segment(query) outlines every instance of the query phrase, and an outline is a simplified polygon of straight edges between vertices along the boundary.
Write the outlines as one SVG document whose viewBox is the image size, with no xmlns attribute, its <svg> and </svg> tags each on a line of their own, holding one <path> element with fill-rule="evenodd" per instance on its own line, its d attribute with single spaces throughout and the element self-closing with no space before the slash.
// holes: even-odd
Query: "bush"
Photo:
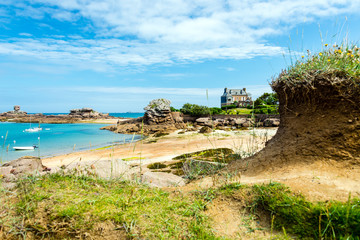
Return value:
<svg viewBox="0 0 360 240">
<path fill-rule="evenodd" d="M 210 111 L 212 115 L 219 114 L 223 114 L 223 110 L 220 108 L 216 107 L 212 107 L 211 109 L 210 107 Z"/>
<path fill-rule="evenodd" d="M 171 106 L 170 107 L 171 112 L 180 112 L 180 110 L 175 108 Z"/>
<path fill-rule="evenodd" d="M 192 116 L 205 115 L 210 114 L 210 109 L 208 107 L 194 104 L 187 103 L 183 105 L 183 106 L 180 110 L 182 113 L 192 115 Z"/>
<path fill-rule="evenodd" d="M 261 105 L 257 107 L 252 111 L 252 113 L 257 114 L 278 114 L 278 105 Z"/>
</svg>

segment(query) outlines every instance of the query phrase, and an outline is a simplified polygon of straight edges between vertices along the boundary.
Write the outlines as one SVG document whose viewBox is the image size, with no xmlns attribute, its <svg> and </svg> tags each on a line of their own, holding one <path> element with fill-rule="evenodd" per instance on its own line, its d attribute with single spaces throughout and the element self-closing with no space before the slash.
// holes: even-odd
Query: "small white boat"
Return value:
<svg viewBox="0 0 360 240">
<path fill-rule="evenodd" d="M 31 114 L 30 116 L 30 128 L 29 129 L 25 129 L 24 132 L 38 132 L 42 130 L 42 128 L 40 126 L 40 121 L 39 123 L 39 127 L 33 127 L 32 129 L 31 124 Z"/>
<path fill-rule="evenodd" d="M 18 146 L 20 147 L 13 147 L 14 150 L 33 150 L 37 147 L 35 146 L 26 146 L 22 147 Z"/>
<path fill-rule="evenodd" d="M 36 127 L 35 128 L 31 128 L 23 130 L 26 132 L 38 132 L 42 130 L 42 128 Z"/>
</svg>

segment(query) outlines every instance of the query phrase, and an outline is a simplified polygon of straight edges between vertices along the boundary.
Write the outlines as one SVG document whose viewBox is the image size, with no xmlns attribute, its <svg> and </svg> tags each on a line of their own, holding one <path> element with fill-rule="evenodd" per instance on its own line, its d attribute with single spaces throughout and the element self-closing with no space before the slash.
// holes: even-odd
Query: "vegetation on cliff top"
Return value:
<svg viewBox="0 0 360 240">
<path fill-rule="evenodd" d="M 316 54 L 312 54 L 309 50 L 307 56 L 301 56 L 301 60 L 297 60 L 294 64 L 290 66 L 285 70 L 272 82 L 272 86 L 275 87 L 280 83 L 286 84 L 288 86 L 296 86 L 302 83 L 302 87 L 313 84 L 314 75 L 327 73 L 332 74 L 337 74 L 355 82 L 360 82 L 360 48 L 355 45 L 351 45 L 343 44 L 339 46 L 335 44 L 331 47 L 325 44 L 322 51 Z"/>
</svg>

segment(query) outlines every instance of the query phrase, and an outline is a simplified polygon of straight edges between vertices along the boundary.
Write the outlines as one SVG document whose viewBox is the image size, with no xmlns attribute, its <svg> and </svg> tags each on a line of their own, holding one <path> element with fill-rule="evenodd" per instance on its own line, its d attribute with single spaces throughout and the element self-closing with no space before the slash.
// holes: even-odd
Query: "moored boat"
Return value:
<svg viewBox="0 0 360 240">
<path fill-rule="evenodd" d="M 38 127 L 34 127 L 36 128 L 31 128 L 23 130 L 26 132 L 37 132 L 42 130 L 42 128 Z"/>
<path fill-rule="evenodd" d="M 19 146 L 17 147 L 13 147 L 14 150 L 33 150 L 37 147 L 35 146 L 22 146 L 24 147 Z"/>
</svg>

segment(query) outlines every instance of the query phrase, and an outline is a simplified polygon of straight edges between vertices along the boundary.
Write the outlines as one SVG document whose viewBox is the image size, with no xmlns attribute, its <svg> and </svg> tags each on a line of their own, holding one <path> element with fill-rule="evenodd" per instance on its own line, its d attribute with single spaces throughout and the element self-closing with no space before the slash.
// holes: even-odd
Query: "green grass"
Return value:
<svg viewBox="0 0 360 240">
<path fill-rule="evenodd" d="M 304 196 L 292 192 L 285 185 L 271 181 L 271 183 L 251 186 L 244 185 L 237 183 L 226 185 L 219 188 L 219 193 L 229 197 L 236 198 L 240 200 L 246 199 L 246 206 L 253 215 L 267 215 L 271 222 L 271 227 L 277 230 L 285 230 L 286 233 L 292 234 L 301 239 L 360 239 L 360 203 L 359 199 L 351 199 L 350 195 L 346 203 L 335 201 L 313 203 L 306 200 Z"/>
<path fill-rule="evenodd" d="M 225 114 L 234 115 L 240 115 L 244 114 L 249 115 L 251 114 L 252 109 L 244 108 L 233 108 L 235 109 L 230 109 L 226 111 L 225 110 Z"/>
<path fill-rule="evenodd" d="M 99 238 L 103 237 L 99 231 L 99 224 L 107 224 L 111 233 L 131 239 L 225 239 L 216 237 L 211 227 L 212 220 L 205 215 L 206 207 L 213 203 L 216 198 L 222 201 L 239 201 L 232 206 L 239 206 L 239 217 L 243 209 L 247 209 L 248 222 L 244 220 L 243 224 L 248 226 L 248 231 L 263 230 L 270 231 L 274 230 L 273 238 L 282 235 L 279 239 L 289 239 L 293 237 L 297 239 L 353 239 L 358 240 L 360 235 L 360 199 L 352 199 L 350 195 L 348 201 L 344 202 L 333 201 L 321 202 L 309 202 L 304 196 L 292 192 L 285 185 L 273 182 L 251 186 L 238 183 L 225 184 L 218 188 L 210 188 L 185 194 L 180 191 L 167 191 L 124 181 L 106 180 L 68 175 L 54 174 L 40 177 L 28 177 L 19 181 L 17 191 L 11 192 L 0 188 L 0 238 L 6 238 L 2 234 L 6 231 L 9 237 L 16 239 L 34 238 L 59 239 L 69 239 L 90 237 Z M 264 225 L 253 225 L 250 223 L 258 223 L 261 219 L 268 222 Z"/>
<path fill-rule="evenodd" d="M 218 162 L 223 163 L 227 163 L 234 160 L 239 159 L 239 155 L 235 154 L 233 150 L 228 148 L 215 148 L 213 149 L 208 149 L 206 150 L 189 153 L 183 154 L 173 158 L 173 160 L 182 160 L 191 159 L 205 161 Z"/>
<path fill-rule="evenodd" d="M 343 43 L 340 47 L 336 45 L 331 47 L 325 44 L 322 51 L 316 54 L 311 54 L 309 51 L 307 56 L 301 56 L 301 60 L 296 61 L 294 65 L 288 67 L 279 77 L 276 81 L 287 81 L 291 84 L 295 85 L 298 83 L 309 83 L 309 74 L 315 74 L 334 71 L 343 73 L 347 79 L 358 80 L 360 79 L 360 50 L 357 46 L 353 45 L 350 46 Z"/>
<path fill-rule="evenodd" d="M 129 238 L 150 239 L 216 239 L 210 228 L 207 219 L 203 213 L 206 208 L 207 201 L 199 196 L 193 195 L 185 196 L 181 193 L 173 194 L 156 188 L 152 189 L 146 186 L 122 181 L 108 181 L 86 177 L 66 176 L 59 174 L 55 174 L 36 178 L 28 178 L 20 182 L 18 188 L 19 193 L 16 208 L 17 215 L 22 218 L 24 223 L 23 234 L 30 232 L 39 237 L 64 238 L 82 237 L 84 233 L 97 236 L 96 224 L 109 221 L 115 225 L 113 231 L 124 232 Z"/>
<path fill-rule="evenodd" d="M 138 160 L 141 158 L 137 157 L 127 157 L 129 158 L 124 158 L 121 160 L 125 161 Z"/>
<path fill-rule="evenodd" d="M 93 151 L 94 151 L 106 149 L 114 147 L 113 145 L 109 145 L 111 146 L 106 146 L 94 149 L 90 150 Z"/>
<path fill-rule="evenodd" d="M 162 169 L 167 167 L 167 165 L 159 162 L 155 162 L 157 163 L 148 164 L 150 165 L 146 166 L 150 169 Z"/>
</svg>

